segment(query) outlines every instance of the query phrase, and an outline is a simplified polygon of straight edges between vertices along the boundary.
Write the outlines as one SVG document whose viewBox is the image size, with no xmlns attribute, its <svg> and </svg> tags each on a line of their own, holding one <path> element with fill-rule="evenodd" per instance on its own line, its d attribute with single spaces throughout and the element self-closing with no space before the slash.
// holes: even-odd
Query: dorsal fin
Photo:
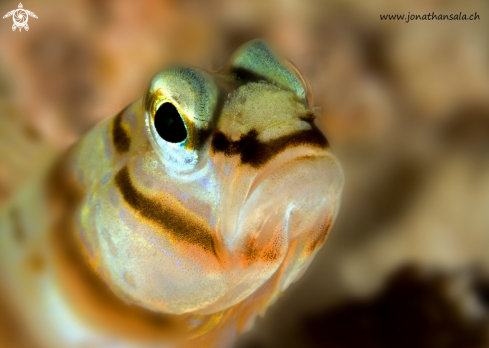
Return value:
<svg viewBox="0 0 489 348">
<path fill-rule="evenodd" d="M 239 47 L 227 63 L 226 68 L 237 71 L 245 71 L 258 77 L 263 78 L 279 86 L 293 91 L 302 99 L 308 99 L 309 88 L 306 81 L 291 62 L 275 53 L 263 40 L 253 40 Z"/>
</svg>

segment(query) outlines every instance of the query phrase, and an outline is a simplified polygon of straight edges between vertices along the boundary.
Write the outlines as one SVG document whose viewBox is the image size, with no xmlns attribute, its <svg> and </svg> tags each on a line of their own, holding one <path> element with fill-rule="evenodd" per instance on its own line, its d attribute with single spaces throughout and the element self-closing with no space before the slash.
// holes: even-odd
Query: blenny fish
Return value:
<svg viewBox="0 0 489 348">
<path fill-rule="evenodd" d="M 192 67 L 171 67 L 155 75 L 144 95 L 115 116 L 97 125 L 54 164 L 2 208 L 0 220 L 0 263 L 2 294 L 8 298 L 25 330 L 40 347 L 230 347 L 240 333 L 250 328 L 257 317 L 294 281 L 302 275 L 325 240 L 337 214 L 344 180 L 340 164 L 332 152 L 325 136 L 313 121 L 316 117 L 309 85 L 292 63 L 280 56 L 262 41 L 256 40 L 241 46 L 222 69 L 213 73 Z"/>
</svg>

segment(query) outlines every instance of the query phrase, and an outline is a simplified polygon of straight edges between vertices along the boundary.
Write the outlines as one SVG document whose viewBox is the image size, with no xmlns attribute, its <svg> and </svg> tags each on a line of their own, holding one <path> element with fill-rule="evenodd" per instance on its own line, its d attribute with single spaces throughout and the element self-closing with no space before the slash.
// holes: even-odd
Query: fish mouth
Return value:
<svg viewBox="0 0 489 348">
<path fill-rule="evenodd" d="M 284 165 L 293 161 L 298 160 L 302 158 L 327 156 L 327 151 L 324 149 L 319 149 L 305 145 L 300 147 L 290 148 L 285 150 L 267 163 L 260 172 L 254 179 L 251 184 L 247 195 L 244 202 L 246 202 L 262 182 Z"/>
</svg>

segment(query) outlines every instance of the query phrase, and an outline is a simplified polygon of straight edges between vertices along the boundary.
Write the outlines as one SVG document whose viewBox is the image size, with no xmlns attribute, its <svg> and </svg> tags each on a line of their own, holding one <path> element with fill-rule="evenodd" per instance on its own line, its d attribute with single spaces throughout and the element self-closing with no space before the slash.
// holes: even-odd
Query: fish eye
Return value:
<svg viewBox="0 0 489 348">
<path fill-rule="evenodd" d="M 177 109 L 172 103 L 167 102 L 160 105 L 155 114 L 154 121 L 154 126 L 157 132 L 162 139 L 168 142 L 173 143 L 179 143 L 185 141 L 188 135 L 186 127 L 183 119 Z"/>
</svg>

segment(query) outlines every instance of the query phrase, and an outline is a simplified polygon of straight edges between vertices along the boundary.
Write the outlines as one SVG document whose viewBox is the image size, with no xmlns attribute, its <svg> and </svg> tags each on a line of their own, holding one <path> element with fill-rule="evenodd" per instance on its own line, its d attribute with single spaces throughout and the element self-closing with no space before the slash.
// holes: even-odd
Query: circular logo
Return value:
<svg viewBox="0 0 489 348">
<path fill-rule="evenodd" d="M 28 15 L 25 9 L 17 9 L 14 13 L 13 15 L 13 19 L 14 23 L 17 27 L 23 27 L 27 24 L 28 20 Z"/>
</svg>

